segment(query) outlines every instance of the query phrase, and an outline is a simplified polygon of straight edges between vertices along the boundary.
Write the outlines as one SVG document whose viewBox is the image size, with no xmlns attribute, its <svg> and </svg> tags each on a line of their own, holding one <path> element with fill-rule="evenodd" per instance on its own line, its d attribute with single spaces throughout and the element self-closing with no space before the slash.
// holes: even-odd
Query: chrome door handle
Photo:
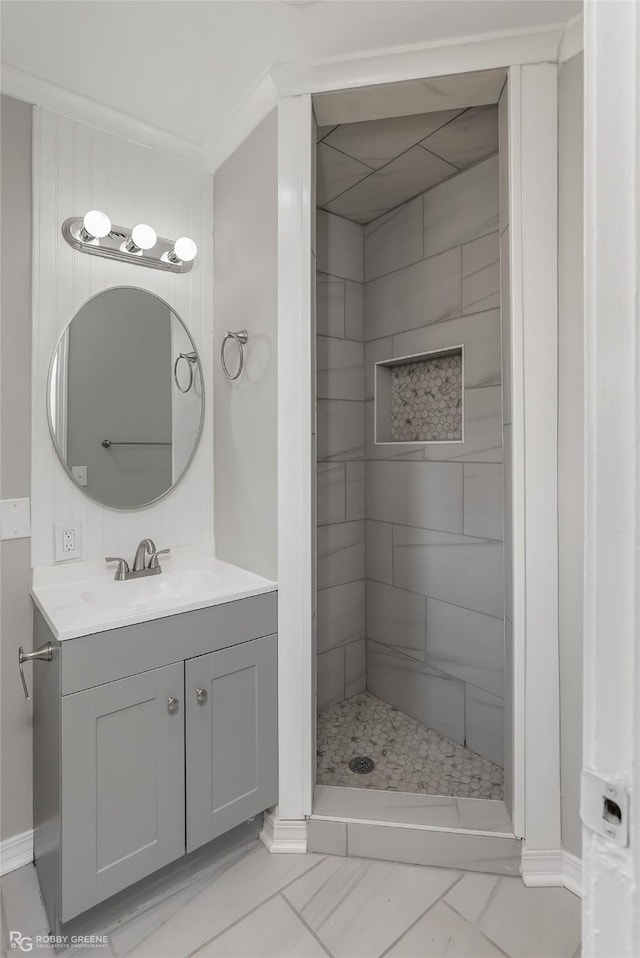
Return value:
<svg viewBox="0 0 640 958">
<path fill-rule="evenodd" d="M 23 689 L 26 699 L 30 701 L 30 697 L 24 673 L 23 666 L 25 662 L 36 660 L 47 661 L 51 661 L 53 657 L 51 642 L 47 642 L 39 648 L 28 653 L 24 651 L 22 646 L 19 647 L 18 662 L 20 675 L 22 682 Z"/>
<path fill-rule="evenodd" d="M 172 696 L 168 698 L 167 705 L 169 713 L 174 713 L 178 710 L 179 704 L 179 699 Z"/>
<path fill-rule="evenodd" d="M 202 704 L 202 703 L 206 702 L 208 697 L 208 693 L 206 689 L 202 688 L 198 688 L 196 691 L 196 697 L 198 702 Z"/>
</svg>

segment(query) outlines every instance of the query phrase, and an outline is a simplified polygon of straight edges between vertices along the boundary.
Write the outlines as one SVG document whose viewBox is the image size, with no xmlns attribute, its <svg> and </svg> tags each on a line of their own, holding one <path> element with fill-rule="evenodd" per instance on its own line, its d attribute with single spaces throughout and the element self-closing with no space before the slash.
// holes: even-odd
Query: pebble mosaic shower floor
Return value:
<svg viewBox="0 0 640 958">
<path fill-rule="evenodd" d="M 366 691 L 347 700 L 321 710 L 318 716 L 317 741 L 317 785 L 357 787 L 470 798 L 503 800 L 503 770 L 470 750 L 451 741 Z M 354 756 L 369 756 L 375 763 L 374 771 L 363 775 L 352 772 L 348 763 Z"/>
</svg>

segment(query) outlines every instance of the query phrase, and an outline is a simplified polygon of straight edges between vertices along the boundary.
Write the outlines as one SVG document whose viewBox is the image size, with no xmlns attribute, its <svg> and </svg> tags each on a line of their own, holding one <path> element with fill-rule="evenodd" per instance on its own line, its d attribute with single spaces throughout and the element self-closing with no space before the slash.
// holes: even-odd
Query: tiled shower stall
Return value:
<svg viewBox="0 0 640 958">
<path fill-rule="evenodd" d="M 322 784 L 368 784 L 336 768 L 335 754 L 326 759 L 328 740 L 345 734 L 348 724 L 388 722 L 394 739 L 405 720 L 414 720 L 416 738 L 424 727 L 435 734 L 453 767 L 459 746 L 466 746 L 471 761 L 485 761 L 492 788 L 481 797 L 501 797 L 496 767 L 503 767 L 503 727 L 505 610 L 503 560 L 503 389 L 500 287 L 499 182 L 498 155 L 494 155 L 363 226 L 318 209 L 317 341 L 318 687 L 320 769 L 335 768 Z M 435 791 L 438 782 L 420 784 L 419 762 L 405 762 L 393 778 L 381 775 L 375 787 Z M 350 739 L 364 749 L 367 741 L 354 732 Z M 370 747 L 376 749 L 376 731 L 372 727 Z"/>
</svg>

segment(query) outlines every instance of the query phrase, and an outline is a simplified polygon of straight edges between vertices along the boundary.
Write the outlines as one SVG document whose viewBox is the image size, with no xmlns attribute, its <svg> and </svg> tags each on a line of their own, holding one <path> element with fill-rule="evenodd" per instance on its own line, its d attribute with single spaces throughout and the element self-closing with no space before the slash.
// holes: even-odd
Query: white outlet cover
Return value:
<svg viewBox="0 0 640 958">
<path fill-rule="evenodd" d="M 85 487 L 87 486 L 87 465 L 76 465 L 71 467 L 71 471 L 74 478 L 79 485 Z"/>
<path fill-rule="evenodd" d="M 0 536 L 1 540 L 20 538 L 28 538 L 30 534 L 30 499 L 26 498 L 1 500 L 0 525 Z"/>
<path fill-rule="evenodd" d="M 54 530 L 55 561 L 59 562 L 82 558 L 82 523 L 78 520 L 67 520 L 55 523 Z M 64 533 L 68 531 L 73 531 L 75 539 L 75 549 L 72 551 L 64 551 Z"/>
</svg>

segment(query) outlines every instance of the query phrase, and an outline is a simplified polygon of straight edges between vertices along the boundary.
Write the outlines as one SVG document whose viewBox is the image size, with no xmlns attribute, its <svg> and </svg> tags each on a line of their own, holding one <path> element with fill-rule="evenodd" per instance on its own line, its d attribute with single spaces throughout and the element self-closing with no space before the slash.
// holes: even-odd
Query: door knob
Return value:
<svg viewBox="0 0 640 958">
<path fill-rule="evenodd" d="M 179 699 L 176 697 L 170 696 L 167 702 L 168 708 L 169 713 L 174 713 L 178 710 L 179 704 Z"/>
<path fill-rule="evenodd" d="M 208 695 L 207 689 L 202 688 L 198 688 L 196 691 L 196 696 L 198 703 L 202 703 L 206 702 Z"/>
</svg>

